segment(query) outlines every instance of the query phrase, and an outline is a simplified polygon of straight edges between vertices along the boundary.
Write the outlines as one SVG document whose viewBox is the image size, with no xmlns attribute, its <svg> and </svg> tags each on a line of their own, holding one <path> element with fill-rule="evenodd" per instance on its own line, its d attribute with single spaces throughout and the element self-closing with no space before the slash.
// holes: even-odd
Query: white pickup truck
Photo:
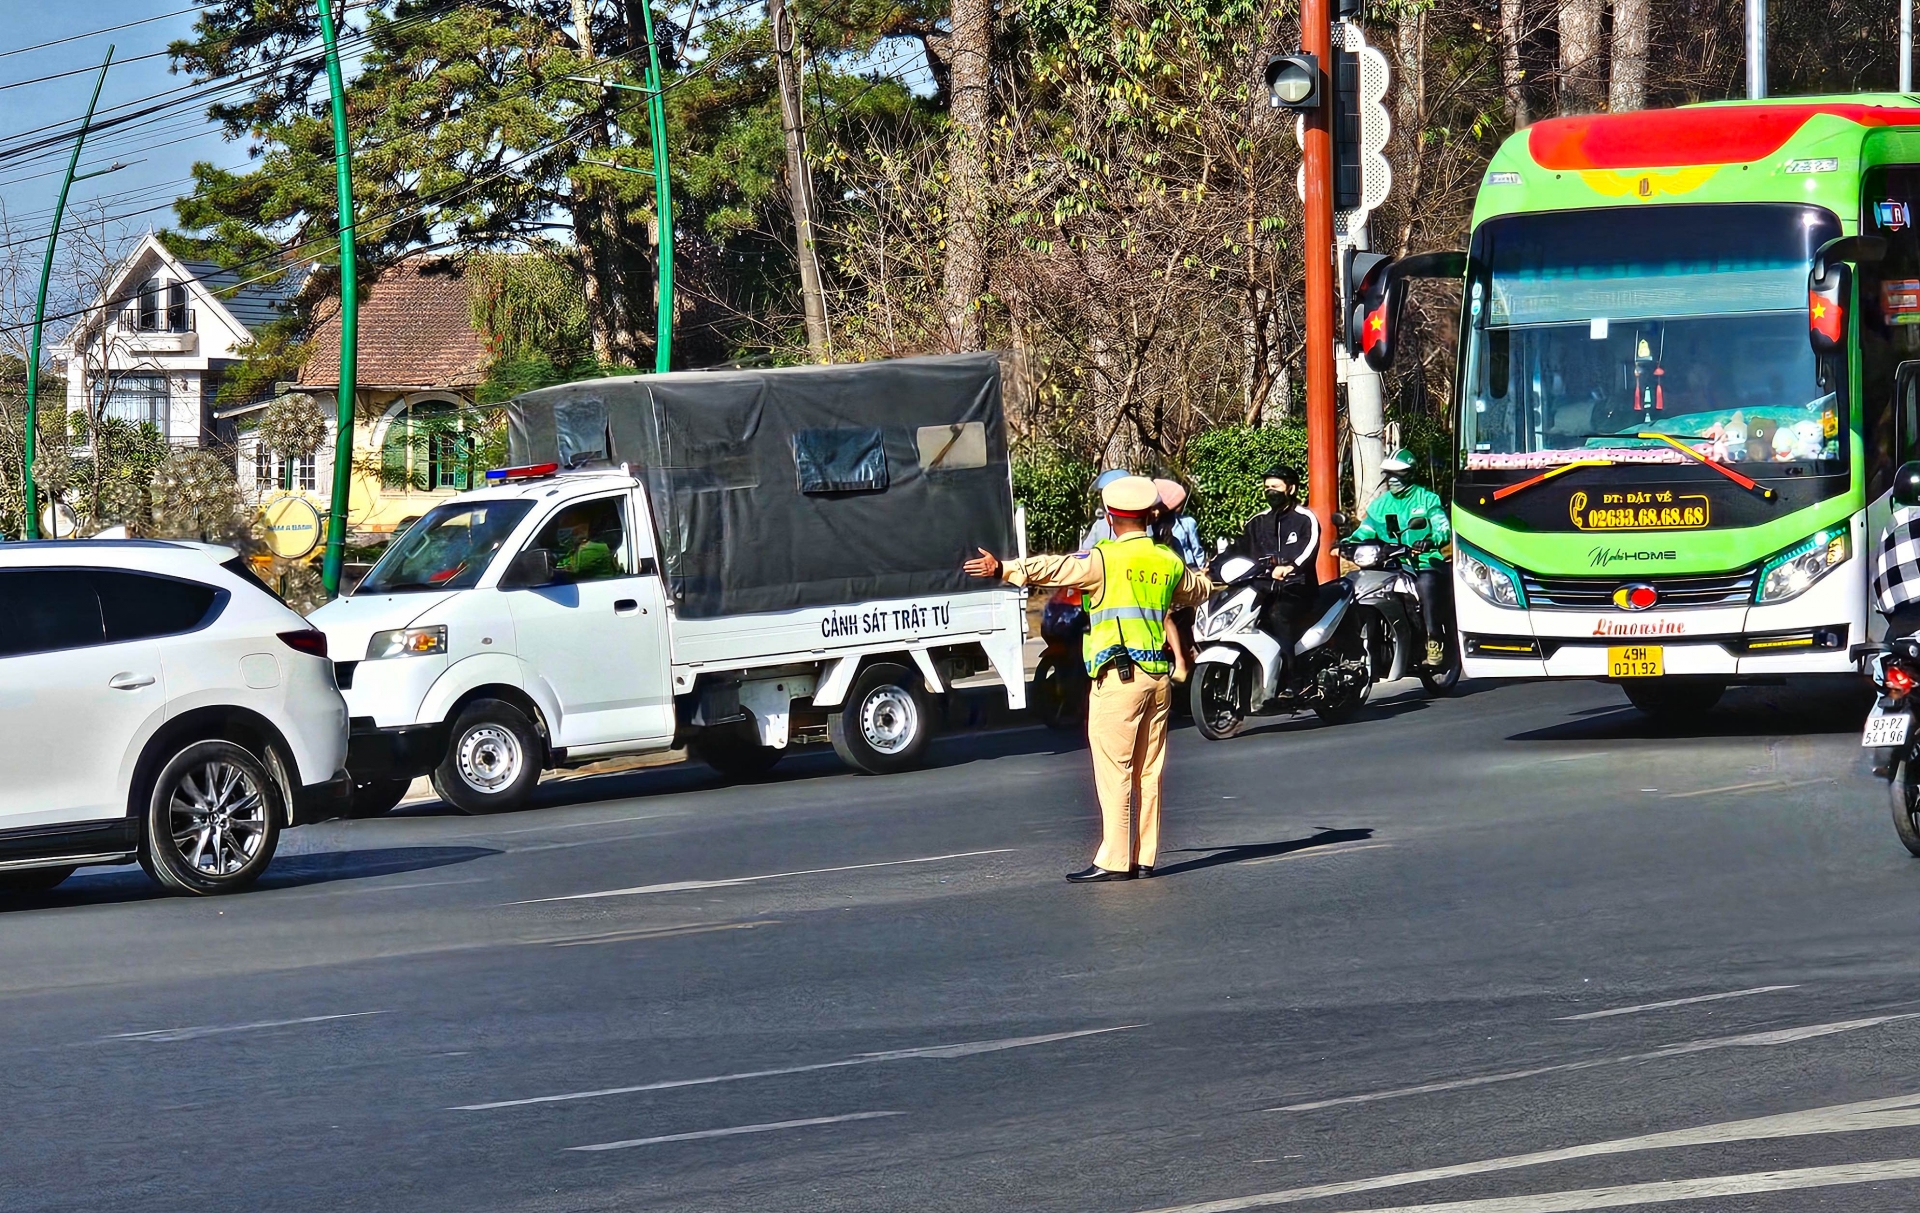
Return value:
<svg viewBox="0 0 1920 1213">
<path fill-rule="evenodd" d="M 877 774 L 915 765 L 929 741 L 933 703 L 956 679 L 992 670 L 1016 709 L 1024 706 L 1024 617 L 1020 591 L 956 578 L 969 509 L 993 515 L 979 546 L 1018 545 L 1009 492 L 982 479 L 1005 474 L 996 370 L 990 360 L 934 358 L 839 368 L 640 377 L 594 383 L 586 414 L 600 425 L 600 448 L 565 471 L 557 460 L 489 472 L 490 487 L 447 499 L 400 536 L 353 593 L 314 612 L 310 622 L 325 631 L 353 726 L 348 765 L 356 784 L 356 816 L 385 812 L 418 774 L 430 774 L 441 797 L 464 812 L 494 812 L 524 806 L 543 770 L 681 746 L 727 776 L 763 774 L 793 744 L 828 740 L 850 766 Z M 810 399 L 829 387 L 844 421 L 847 389 L 892 382 L 871 368 L 896 368 L 954 442 L 914 425 L 786 425 L 818 418 L 763 399 L 716 488 L 712 460 L 662 460 L 660 476 L 608 460 L 638 443 L 620 438 L 627 407 L 672 417 L 671 387 L 704 402 L 717 388 L 765 385 Z M 913 375 L 917 363 L 951 381 L 955 364 L 993 377 L 985 415 L 978 400 L 943 409 Z M 538 420 L 580 403 L 581 384 L 536 394 L 515 415 L 515 455 L 542 454 Z M 869 595 L 824 539 L 880 524 L 878 545 L 847 537 L 882 592 Z M 968 447 L 951 472 L 972 486 L 941 479 L 955 446 Z M 831 488 L 810 493 L 808 475 L 824 468 Z M 914 414 L 894 397 L 869 411 Z M 932 545 L 905 533 L 923 516 Z M 881 489 L 858 483 L 878 462 Z M 740 602 L 779 609 L 728 610 Z M 522 412 L 536 414 L 527 440 Z"/>
</svg>

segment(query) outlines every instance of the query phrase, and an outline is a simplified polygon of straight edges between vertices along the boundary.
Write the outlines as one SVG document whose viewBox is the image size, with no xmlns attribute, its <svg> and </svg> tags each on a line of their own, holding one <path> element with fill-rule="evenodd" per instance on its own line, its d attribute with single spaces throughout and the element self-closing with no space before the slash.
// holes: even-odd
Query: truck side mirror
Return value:
<svg viewBox="0 0 1920 1213">
<path fill-rule="evenodd" d="M 1466 253 L 1458 251 L 1440 251 L 1419 254 L 1394 261 L 1381 261 L 1366 269 L 1363 278 L 1352 287 L 1357 323 L 1349 323 L 1349 351 L 1364 356 L 1369 367 L 1382 372 L 1392 364 L 1409 281 L 1418 278 L 1463 278 L 1466 271 Z"/>
<path fill-rule="evenodd" d="M 1896 506 L 1907 507 L 1920 505 L 1920 461 L 1909 461 L 1901 466 L 1895 474 L 1894 483 L 1891 499 Z"/>
<path fill-rule="evenodd" d="M 499 584 L 500 588 L 530 588 L 552 584 L 554 577 L 551 550 L 538 547 L 524 550 L 515 556 L 502 576 Z"/>
</svg>

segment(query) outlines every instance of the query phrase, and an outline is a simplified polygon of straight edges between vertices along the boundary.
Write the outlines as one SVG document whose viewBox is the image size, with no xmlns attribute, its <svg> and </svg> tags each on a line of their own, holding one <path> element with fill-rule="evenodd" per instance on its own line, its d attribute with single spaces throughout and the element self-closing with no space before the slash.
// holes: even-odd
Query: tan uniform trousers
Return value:
<svg viewBox="0 0 1920 1213">
<path fill-rule="evenodd" d="M 1135 865 L 1152 866 L 1156 859 L 1159 835 L 1161 779 L 1165 756 L 1171 685 L 1169 677 L 1138 671 L 1129 683 L 1107 668 L 1092 687 L 1088 715 L 1088 731 L 1097 793 L 1103 816 L 1103 841 L 1093 863 L 1110 871 L 1128 871 Z M 1134 806 L 1138 809 L 1138 835 L 1131 829 Z"/>
</svg>

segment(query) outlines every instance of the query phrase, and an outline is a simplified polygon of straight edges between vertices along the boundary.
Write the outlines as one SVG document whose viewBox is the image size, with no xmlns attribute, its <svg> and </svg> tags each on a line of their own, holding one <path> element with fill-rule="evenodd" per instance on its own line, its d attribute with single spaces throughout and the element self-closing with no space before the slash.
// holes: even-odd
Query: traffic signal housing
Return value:
<svg viewBox="0 0 1920 1213">
<path fill-rule="evenodd" d="M 1287 55 L 1274 55 L 1269 59 L 1265 74 L 1271 107 L 1299 111 L 1318 109 L 1322 102 L 1320 63 L 1314 55 L 1303 53 Z"/>
</svg>

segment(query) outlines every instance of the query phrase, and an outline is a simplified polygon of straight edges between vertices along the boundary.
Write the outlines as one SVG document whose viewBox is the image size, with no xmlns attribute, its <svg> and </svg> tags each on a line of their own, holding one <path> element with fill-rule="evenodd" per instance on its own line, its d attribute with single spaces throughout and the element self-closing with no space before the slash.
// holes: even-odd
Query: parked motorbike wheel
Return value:
<svg viewBox="0 0 1920 1213">
<path fill-rule="evenodd" d="M 1048 653 L 1041 656 L 1033 678 L 1033 711 L 1046 726 L 1057 731 L 1074 731 L 1085 723 L 1091 686 L 1081 667 Z"/>
<path fill-rule="evenodd" d="M 1920 773 L 1914 749 L 1911 745 L 1896 763 L 1889 786 L 1889 796 L 1894 826 L 1899 839 L 1912 855 L 1920 858 Z"/>
<path fill-rule="evenodd" d="M 1450 631 L 1443 639 L 1446 655 L 1441 667 L 1423 666 L 1416 672 L 1429 696 L 1445 697 L 1451 694 L 1457 685 L 1461 674 L 1461 661 L 1457 639 Z"/>
<path fill-rule="evenodd" d="M 1247 716 L 1247 674 L 1240 666 L 1207 661 L 1196 668 L 1189 682 L 1189 699 L 1191 714 L 1197 728 L 1203 737 L 1212 741 L 1228 740 L 1244 729 Z"/>
<path fill-rule="evenodd" d="M 1339 646 L 1339 659 L 1343 665 L 1356 665 L 1364 672 L 1357 684 L 1347 683 L 1338 695 L 1315 704 L 1314 711 L 1325 723 L 1338 724 L 1350 721 L 1369 700 L 1374 683 L 1372 661 L 1367 638 L 1367 630 L 1356 613 L 1344 620 L 1333 643 Z"/>
</svg>

